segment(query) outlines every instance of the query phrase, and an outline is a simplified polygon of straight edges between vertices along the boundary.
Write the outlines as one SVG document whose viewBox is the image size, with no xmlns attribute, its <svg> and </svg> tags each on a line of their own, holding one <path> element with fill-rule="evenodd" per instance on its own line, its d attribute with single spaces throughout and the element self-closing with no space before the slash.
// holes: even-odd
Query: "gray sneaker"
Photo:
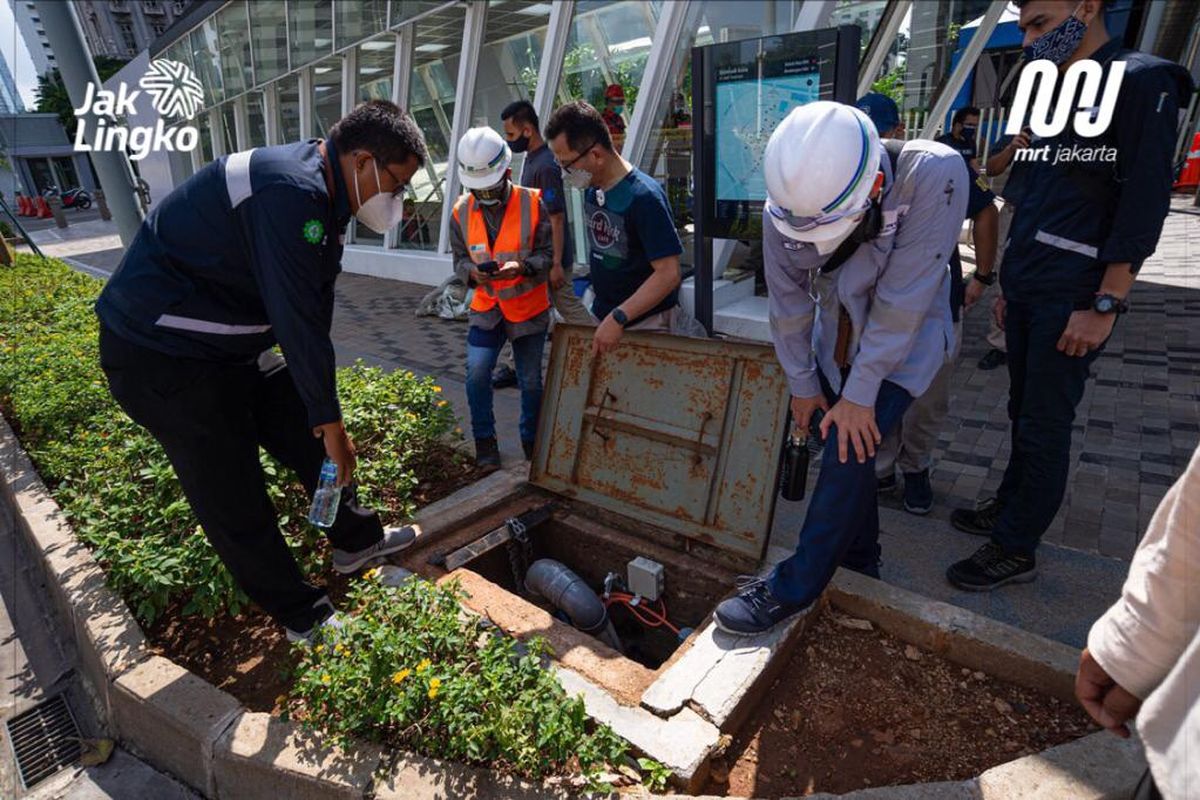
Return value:
<svg viewBox="0 0 1200 800">
<path fill-rule="evenodd" d="M 415 541 L 416 535 L 415 530 L 410 526 L 385 528 L 383 536 L 378 542 L 360 551 L 350 552 L 337 549 L 333 549 L 333 567 L 338 573 L 347 574 L 355 572 L 372 560 L 407 548 Z"/>
<path fill-rule="evenodd" d="M 289 643 L 300 643 L 305 646 L 312 645 L 322 638 L 341 629 L 344 624 L 344 619 L 335 609 L 328 597 L 323 597 L 313 604 L 314 609 L 321 606 L 328 607 L 330 614 L 305 631 L 298 631 L 285 627 L 286 636 Z"/>
</svg>

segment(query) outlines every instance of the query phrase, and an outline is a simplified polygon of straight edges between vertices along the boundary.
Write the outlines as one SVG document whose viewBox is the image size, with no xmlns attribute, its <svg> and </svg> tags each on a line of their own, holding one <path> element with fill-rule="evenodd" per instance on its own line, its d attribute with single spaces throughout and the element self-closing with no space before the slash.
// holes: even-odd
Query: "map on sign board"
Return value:
<svg viewBox="0 0 1200 800">
<path fill-rule="evenodd" d="M 716 196 L 718 200 L 761 201 L 766 198 L 766 186 L 763 171 L 763 158 L 767 142 L 775 128 L 795 107 L 819 99 L 820 75 L 814 64 L 812 70 L 783 76 L 746 80 L 717 80 L 715 101 L 716 121 Z"/>
</svg>

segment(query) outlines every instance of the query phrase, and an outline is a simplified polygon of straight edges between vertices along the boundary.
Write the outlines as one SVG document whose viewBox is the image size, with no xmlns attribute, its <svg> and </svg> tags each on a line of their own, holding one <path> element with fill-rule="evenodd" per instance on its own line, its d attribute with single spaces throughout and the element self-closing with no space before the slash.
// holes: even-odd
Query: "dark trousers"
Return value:
<svg viewBox="0 0 1200 800">
<path fill-rule="evenodd" d="M 850 445 L 847 463 L 838 462 L 837 426 L 831 426 L 822 453 L 821 469 L 809 503 L 795 553 L 775 567 L 769 578 L 772 594 L 783 603 L 800 606 L 808 606 L 822 593 L 839 564 L 877 578 L 880 548 L 878 544 L 879 527 L 875 458 L 871 457 L 860 465 Z M 885 436 L 899 424 L 914 397 L 905 389 L 889 381 L 883 381 L 875 403 L 875 420 L 881 436 Z M 836 400 L 822 376 L 822 386 L 831 404 Z"/>
<path fill-rule="evenodd" d="M 296 631 L 305 631 L 329 612 L 313 607 L 326 593 L 306 582 L 279 529 L 276 512 L 269 498 L 259 458 L 259 446 L 296 474 L 311 497 L 325 456 L 323 444 L 312 435 L 305 408 L 286 367 L 266 377 L 255 365 L 233 365 L 170 357 L 123 340 L 101 325 L 99 356 L 113 396 L 134 421 L 146 428 L 164 448 L 186 496 L 210 543 L 245 593 L 281 624 Z M 352 490 L 344 489 L 335 524 L 325 532 L 333 547 L 356 552 L 382 539 L 382 526 L 376 513 L 358 506 Z"/>
<path fill-rule="evenodd" d="M 1082 397 L 1091 366 L 1103 346 L 1082 357 L 1065 355 L 1056 346 L 1075 307 L 1068 301 L 1031 304 L 1009 302 L 1006 307 L 1005 328 L 1010 386 L 1008 412 L 1011 423 L 1011 456 L 996 496 L 1004 505 L 991 538 L 1008 551 L 1033 556 L 1041 537 L 1058 511 L 1065 492 L 1070 464 L 1071 432 L 1077 406 Z"/>
</svg>

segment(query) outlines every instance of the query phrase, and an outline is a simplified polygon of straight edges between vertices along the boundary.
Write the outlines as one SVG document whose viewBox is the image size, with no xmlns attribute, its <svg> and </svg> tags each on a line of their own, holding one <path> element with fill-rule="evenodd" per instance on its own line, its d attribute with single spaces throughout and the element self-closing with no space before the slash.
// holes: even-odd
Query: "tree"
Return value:
<svg viewBox="0 0 1200 800">
<path fill-rule="evenodd" d="M 74 138 L 77 120 L 74 114 L 74 108 L 58 70 L 54 68 L 38 78 L 36 111 L 46 113 L 56 113 L 70 140 Z M 107 56 L 98 56 L 93 59 L 101 83 L 106 81 L 121 69 L 128 61 Z"/>
<path fill-rule="evenodd" d="M 898 106 L 903 106 L 904 98 L 904 81 L 905 67 L 897 66 L 873 82 L 871 86 L 871 91 L 883 94 L 894 100 Z"/>
</svg>

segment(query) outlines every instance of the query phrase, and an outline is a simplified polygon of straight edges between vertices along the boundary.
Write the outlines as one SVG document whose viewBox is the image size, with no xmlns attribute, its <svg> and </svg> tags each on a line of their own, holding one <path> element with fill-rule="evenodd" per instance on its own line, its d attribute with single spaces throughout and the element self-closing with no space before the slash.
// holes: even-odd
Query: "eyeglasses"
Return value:
<svg viewBox="0 0 1200 800">
<path fill-rule="evenodd" d="M 821 226 L 833 223 L 852 215 L 866 211 L 870 206 L 871 202 L 869 196 L 860 207 L 852 208 L 847 208 L 827 214 L 816 216 L 796 216 L 788 209 L 784 209 L 767 202 L 767 210 L 774 218 L 783 222 L 798 232 L 807 232 Z"/>
<path fill-rule="evenodd" d="M 585 148 L 573 159 L 565 164 L 559 163 L 560 168 L 564 170 L 569 170 L 576 163 L 591 151 L 592 148 L 596 146 L 597 142 L 594 141 Z"/>
</svg>

